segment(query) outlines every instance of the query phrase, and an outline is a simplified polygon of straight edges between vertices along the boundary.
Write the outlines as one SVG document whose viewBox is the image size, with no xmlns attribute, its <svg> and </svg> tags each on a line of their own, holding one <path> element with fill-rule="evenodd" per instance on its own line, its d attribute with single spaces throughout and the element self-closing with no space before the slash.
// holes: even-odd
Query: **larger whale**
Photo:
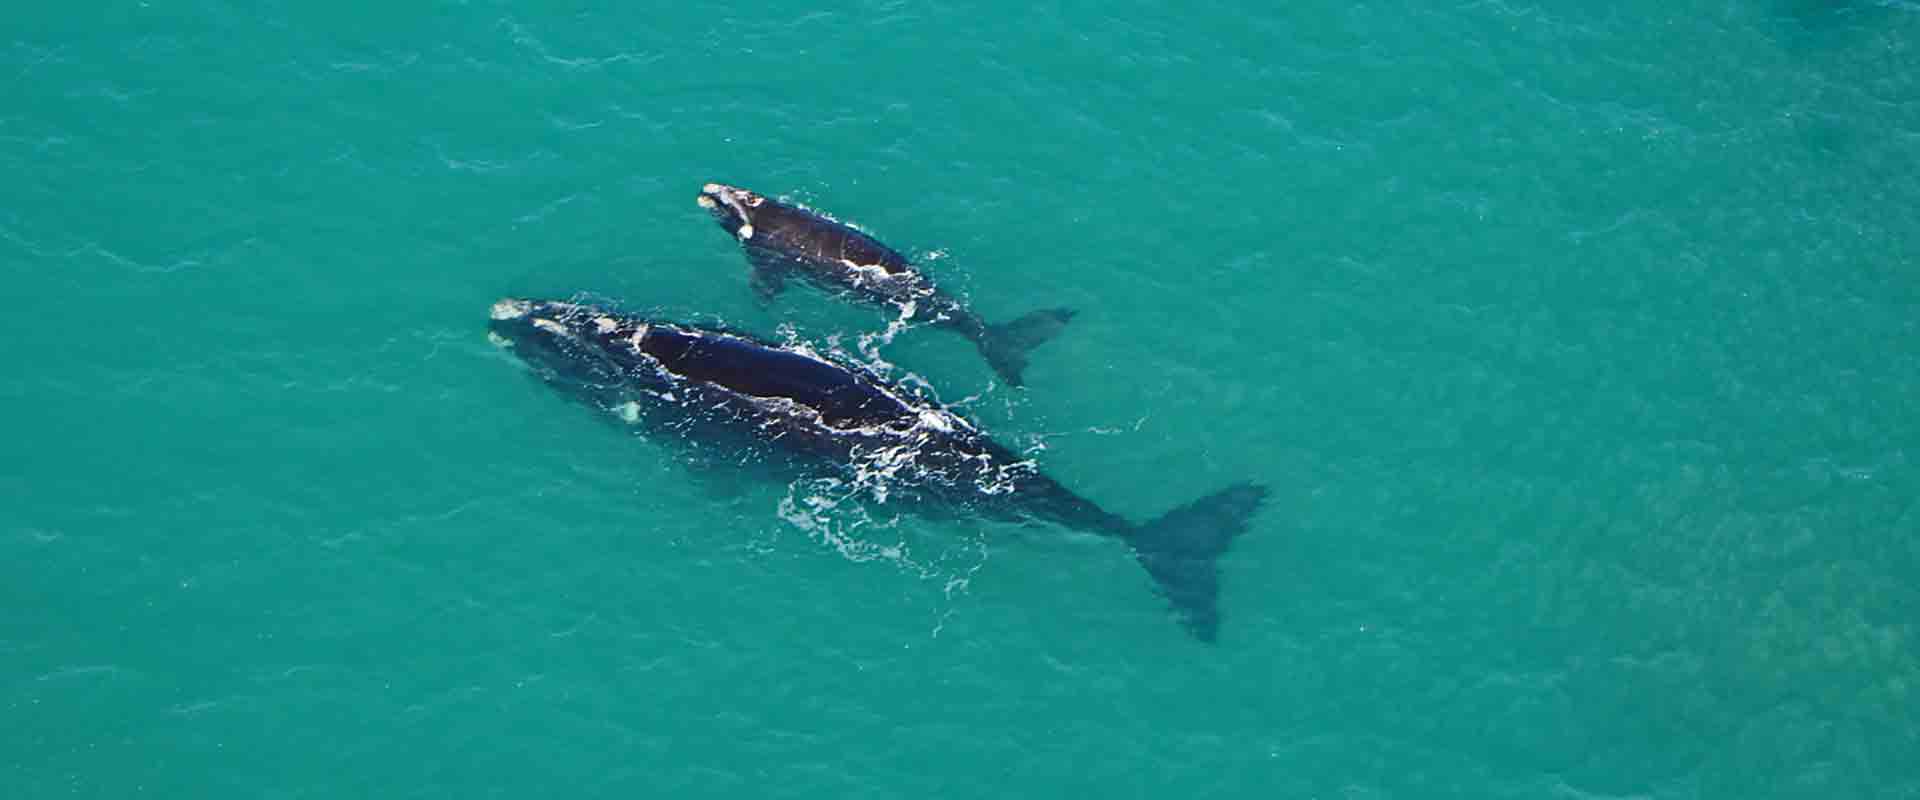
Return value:
<svg viewBox="0 0 1920 800">
<path fill-rule="evenodd" d="M 1013 386 L 1022 385 L 1029 351 L 1056 335 L 1074 314 L 1065 308 L 1036 311 L 1004 324 L 990 324 L 953 295 L 940 289 L 905 257 L 866 233 L 805 207 L 772 199 L 742 188 L 708 182 L 696 200 L 740 244 L 751 268 L 750 282 L 763 303 L 778 295 L 789 277 L 798 277 L 827 290 L 870 303 L 882 303 L 926 313 L 938 325 L 959 333 L 973 343 L 995 372 Z"/>
<path fill-rule="evenodd" d="M 774 344 L 738 333 L 628 315 L 594 305 L 509 298 L 491 306 L 490 339 L 505 346 L 549 384 L 592 405 L 685 436 L 730 437 L 843 470 L 880 464 L 916 494 L 957 498 L 965 507 L 990 516 L 1049 522 L 1126 542 L 1185 626 L 1197 639 L 1212 642 L 1219 631 L 1217 560 L 1263 502 L 1267 490 L 1252 484 L 1233 485 L 1141 525 L 1108 511 L 1038 471 L 1030 460 L 994 441 L 966 419 L 868 371 L 844 365 L 797 346 Z"/>
</svg>

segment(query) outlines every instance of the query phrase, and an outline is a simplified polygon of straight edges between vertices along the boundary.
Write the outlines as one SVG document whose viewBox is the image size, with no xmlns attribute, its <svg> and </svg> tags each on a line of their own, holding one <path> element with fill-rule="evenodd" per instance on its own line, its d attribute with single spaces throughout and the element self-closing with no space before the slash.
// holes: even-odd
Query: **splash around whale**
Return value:
<svg viewBox="0 0 1920 800">
<path fill-rule="evenodd" d="M 1219 629 L 1217 561 L 1263 502 L 1267 490 L 1252 484 L 1234 485 L 1140 525 L 1105 510 L 1040 472 L 1032 461 L 994 441 L 964 417 L 870 373 L 795 346 L 770 343 L 743 334 L 671 321 L 642 318 L 590 304 L 505 298 L 491 307 L 490 338 L 507 348 L 547 384 L 592 406 L 691 436 L 732 437 L 833 469 L 856 470 L 881 464 L 898 485 L 956 500 L 987 517 L 1047 522 L 1118 539 L 1128 545 L 1187 629 L 1201 641 L 1214 641 Z"/>
</svg>

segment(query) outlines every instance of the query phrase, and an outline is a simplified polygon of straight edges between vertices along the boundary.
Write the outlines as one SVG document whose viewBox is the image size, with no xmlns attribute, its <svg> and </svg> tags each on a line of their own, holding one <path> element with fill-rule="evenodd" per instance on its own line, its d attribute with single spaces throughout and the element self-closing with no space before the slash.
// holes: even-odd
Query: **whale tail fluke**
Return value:
<svg viewBox="0 0 1920 800">
<path fill-rule="evenodd" d="M 1185 626 L 1199 640 L 1210 643 L 1216 640 L 1219 622 L 1217 558 L 1225 552 L 1232 539 L 1247 529 L 1251 516 L 1259 509 L 1269 490 L 1262 486 L 1243 482 L 1176 509 L 1136 529 L 1129 539 L 1136 557 L 1171 604 Z"/>
<path fill-rule="evenodd" d="M 976 343 L 982 354 L 997 374 L 1014 386 L 1021 386 L 1030 351 L 1057 335 L 1074 315 L 1072 310 L 1062 308 L 1035 311 L 1006 323 L 986 326 Z"/>
</svg>

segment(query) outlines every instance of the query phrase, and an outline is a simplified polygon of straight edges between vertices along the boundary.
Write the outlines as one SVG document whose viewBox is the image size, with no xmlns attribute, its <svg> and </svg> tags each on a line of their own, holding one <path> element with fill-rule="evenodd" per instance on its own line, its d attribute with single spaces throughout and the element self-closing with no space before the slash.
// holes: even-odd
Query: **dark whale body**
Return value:
<svg viewBox="0 0 1920 800">
<path fill-rule="evenodd" d="M 1190 632 L 1205 642 L 1215 640 L 1218 628 L 1216 561 L 1263 501 L 1266 489 L 1249 484 L 1232 486 L 1141 526 L 1104 510 L 1035 469 L 1031 461 L 992 440 L 962 417 L 871 374 L 793 347 L 770 344 L 741 334 L 633 317 L 586 304 L 508 299 L 493 305 L 491 334 L 551 384 L 610 411 L 616 404 L 678 431 L 710 436 L 736 436 L 843 469 L 884 460 L 912 488 L 956 497 L 972 509 L 997 517 L 1045 521 L 1126 541 Z"/>
<path fill-rule="evenodd" d="M 781 292 L 788 277 L 798 277 L 824 289 L 872 303 L 885 303 L 923 313 L 973 342 L 995 371 L 1012 385 L 1021 385 L 1029 351 L 1056 335 L 1074 314 L 1066 309 L 1041 310 L 1001 325 L 989 324 L 954 296 L 939 289 L 903 255 L 859 230 L 808 209 L 769 198 L 741 188 L 709 182 L 697 200 L 740 243 L 751 267 L 751 282 L 758 297 L 765 303 Z"/>
</svg>

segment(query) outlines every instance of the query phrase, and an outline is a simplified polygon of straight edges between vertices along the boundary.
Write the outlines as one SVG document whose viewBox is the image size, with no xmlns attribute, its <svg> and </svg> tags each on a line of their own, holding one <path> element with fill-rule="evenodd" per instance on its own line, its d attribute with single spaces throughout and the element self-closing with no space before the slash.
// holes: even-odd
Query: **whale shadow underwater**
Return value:
<svg viewBox="0 0 1920 800">
<path fill-rule="evenodd" d="M 770 343 L 742 333 L 630 315 L 591 304 L 509 298 L 493 304 L 488 337 L 511 352 L 542 381 L 571 398 L 646 428 L 693 440 L 746 442 L 782 461 L 851 474 L 884 474 L 903 499 L 940 500 L 947 508 L 925 510 L 943 518 L 955 507 L 989 518 L 1055 524 L 1125 542 L 1186 629 L 1202 642 L 1216 641 L 1220 625 L 1218 560 L 1262 505 L 1268 489 L 1249 483 L 1235 484 L 1140 524 L 1105 510 L 1039 471 L 1033 461 L 994 441 L 965 418 L 890 381 L 796 346 Z"/>
</svg>

